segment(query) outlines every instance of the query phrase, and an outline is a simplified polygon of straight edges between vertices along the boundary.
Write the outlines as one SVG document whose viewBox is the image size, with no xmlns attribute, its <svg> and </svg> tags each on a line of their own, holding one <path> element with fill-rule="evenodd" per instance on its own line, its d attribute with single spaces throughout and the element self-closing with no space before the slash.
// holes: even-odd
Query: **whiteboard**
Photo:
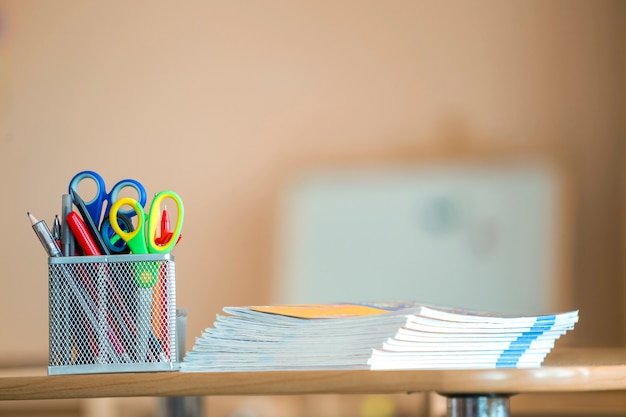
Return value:
<svg viewBox="0 0 626 417">
<path fill-rule="evenodd" d="M 408 300 L 514 314 L 554 312 L 558 297 L 560 221 L 562 190 L 561 178 L 550 165 L 538 163 L 493 165 L 469 164 L 444 164 L 397 168 L 329 170 L 308 173 L 295 181 L 285 192 L 280 217 L 277 284 L 274 293 L 275 303 L 292 303 L 383 301 Z"/>
</svg>

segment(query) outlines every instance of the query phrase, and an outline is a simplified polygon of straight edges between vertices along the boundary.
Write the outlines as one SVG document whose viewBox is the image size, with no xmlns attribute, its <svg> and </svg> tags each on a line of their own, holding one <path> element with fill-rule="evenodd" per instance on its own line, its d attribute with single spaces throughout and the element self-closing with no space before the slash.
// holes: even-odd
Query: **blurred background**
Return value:
<svg viewBox="0 0 626 417">
<path fill-rule="evenodd" d="M 623 346 L 625 342 L 626 294 L 624 290 L 624 148 L 626 80 L 626 5 L 619 1 L 341 1 L 289 2 L 146 1 L 0 0 L 0 167 L 4 196 L 0 209 L 5 238 L 0 241 L 3 277 L 0 283 L 0 366 L 7 367 L 48 364 L 47 259 L 26 218 L 27 210 L 51 224 L 72 176 L 85 168 L 99 172 L 110 186 L 122 178 L 138 178 L 150 192 L 171 188 L 183 197 L 186 211 L 184 237 L 175 250 L 178 306 L 188 309 L 187 349 L 225 306 L 297 301 L 348 301 L 381 295 L 491 309 L 530 310 L 580 309 L 580 324 L 559 343 L 576 346 Z M 204 398 L 205 414 L 214 416 L 415 415 L 442 413 L 437 399 L 424 395 L 392 397 Z M 124 407 L 124 415 L 157 415 L 160 402 L 150 399 L 0 403 L 3 414 L 54 412 L 66 415 L 113 415 Z M 520 410 L 533 411 L 532 405 L 519 403 Z"/>
</svg>

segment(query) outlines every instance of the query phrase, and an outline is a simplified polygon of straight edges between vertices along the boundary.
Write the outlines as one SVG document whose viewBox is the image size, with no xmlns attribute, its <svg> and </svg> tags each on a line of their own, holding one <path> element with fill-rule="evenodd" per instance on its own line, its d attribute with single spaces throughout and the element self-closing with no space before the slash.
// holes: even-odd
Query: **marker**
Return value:
<svg viewBox="0 0 626 417">
<path fill-rule="evenodd" d="M 99 263 L 96 282 L 97 294 L 92 294 L 96 301 L 97 325 L 93 328 L 96 338 L 92 334 L 90 341 L 93 349 L 96 362 L 107 363 L 113 357 L 115 349 L 113 340 L 111 338 L 112 333 L 108 332 L 106 287 L 107 283 L 105 278 L 106 274 L 103 265 Z M 72 211 L 67 216 L 66 221 L 80 246 L 85 254 L 91 256 L 95 256 L 102 255 L 83 220 L 76 212 Z"/>
<path fill-rule="evenodd" d="M 58 257 L 62 256 L 62 253 L 50 230 L 44 220 L 38 221 L 30 212 L 26 212 L 31 222 L 32 227 L 47 252 L 49 257 Z"/>
<path fill-rule="evenodd" d="M 102 255 L 98 247 L 92 238 L 85 223 L 76 212 L 71 212 L 67 215 L 66 222 L 68 223 L 71 230 L 85 254 L 91 256 L 95 256 Z"/>
<path fill-rule="evenodd" d="M 162 210 L 160 226 L 161 225 L 160 231 L 160 235 L 157 237 L 155 237 L 155 243 L 162 246 L 166 245 L 172 237 L 173 233 L 171 231 L 169 218 L 166 207 Z"/>
<path fill-rule="evenodd" d="M 166 206 L 162 211 L 161 218 L 161 222 L 160 235 L 157 237 L 155 237 L 155 243 L 160 246 L 167 245 L 173 236 L 173 232 L 171 230 L 169 217 Z M 182 234 L 180 234 L 176 243 L 177 244 L 179 243 L 182 237 Z"/>
</svg>

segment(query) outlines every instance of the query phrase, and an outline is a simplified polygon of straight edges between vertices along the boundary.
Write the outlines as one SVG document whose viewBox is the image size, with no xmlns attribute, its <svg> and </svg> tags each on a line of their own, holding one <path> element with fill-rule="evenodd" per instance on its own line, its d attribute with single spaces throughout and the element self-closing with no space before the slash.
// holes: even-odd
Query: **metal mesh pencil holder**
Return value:
<svg viewBox="0 0 626 417">
<path fill-rule="evenodd" d="M 49 258 L 48 270 L 49 280 L 49 375 L 91 373 L 159 371 L 177 370 L 175 265 L 174 257 L 168 254 L 140 255 L 85 256 Z"/>
</svg>

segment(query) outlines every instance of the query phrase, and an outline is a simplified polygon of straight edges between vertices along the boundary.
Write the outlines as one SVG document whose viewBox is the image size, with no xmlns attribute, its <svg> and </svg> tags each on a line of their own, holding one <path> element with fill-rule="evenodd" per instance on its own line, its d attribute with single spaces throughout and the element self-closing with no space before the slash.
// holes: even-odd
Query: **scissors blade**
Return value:
<svg viewBox="0 0 626 417">
<path fill-rule="evenodd" d="M 139 287 L 139 303 L 137 313 L 137 329 L 138 333 L 137 340 L 137 353 L 136 353 L 138 362 L 145 362 L 148 354 L 148 346 L 149 338 L 152 326 L 151 321 L 152 295 L 152 288 L 147 288 Z"/>
</svg>

